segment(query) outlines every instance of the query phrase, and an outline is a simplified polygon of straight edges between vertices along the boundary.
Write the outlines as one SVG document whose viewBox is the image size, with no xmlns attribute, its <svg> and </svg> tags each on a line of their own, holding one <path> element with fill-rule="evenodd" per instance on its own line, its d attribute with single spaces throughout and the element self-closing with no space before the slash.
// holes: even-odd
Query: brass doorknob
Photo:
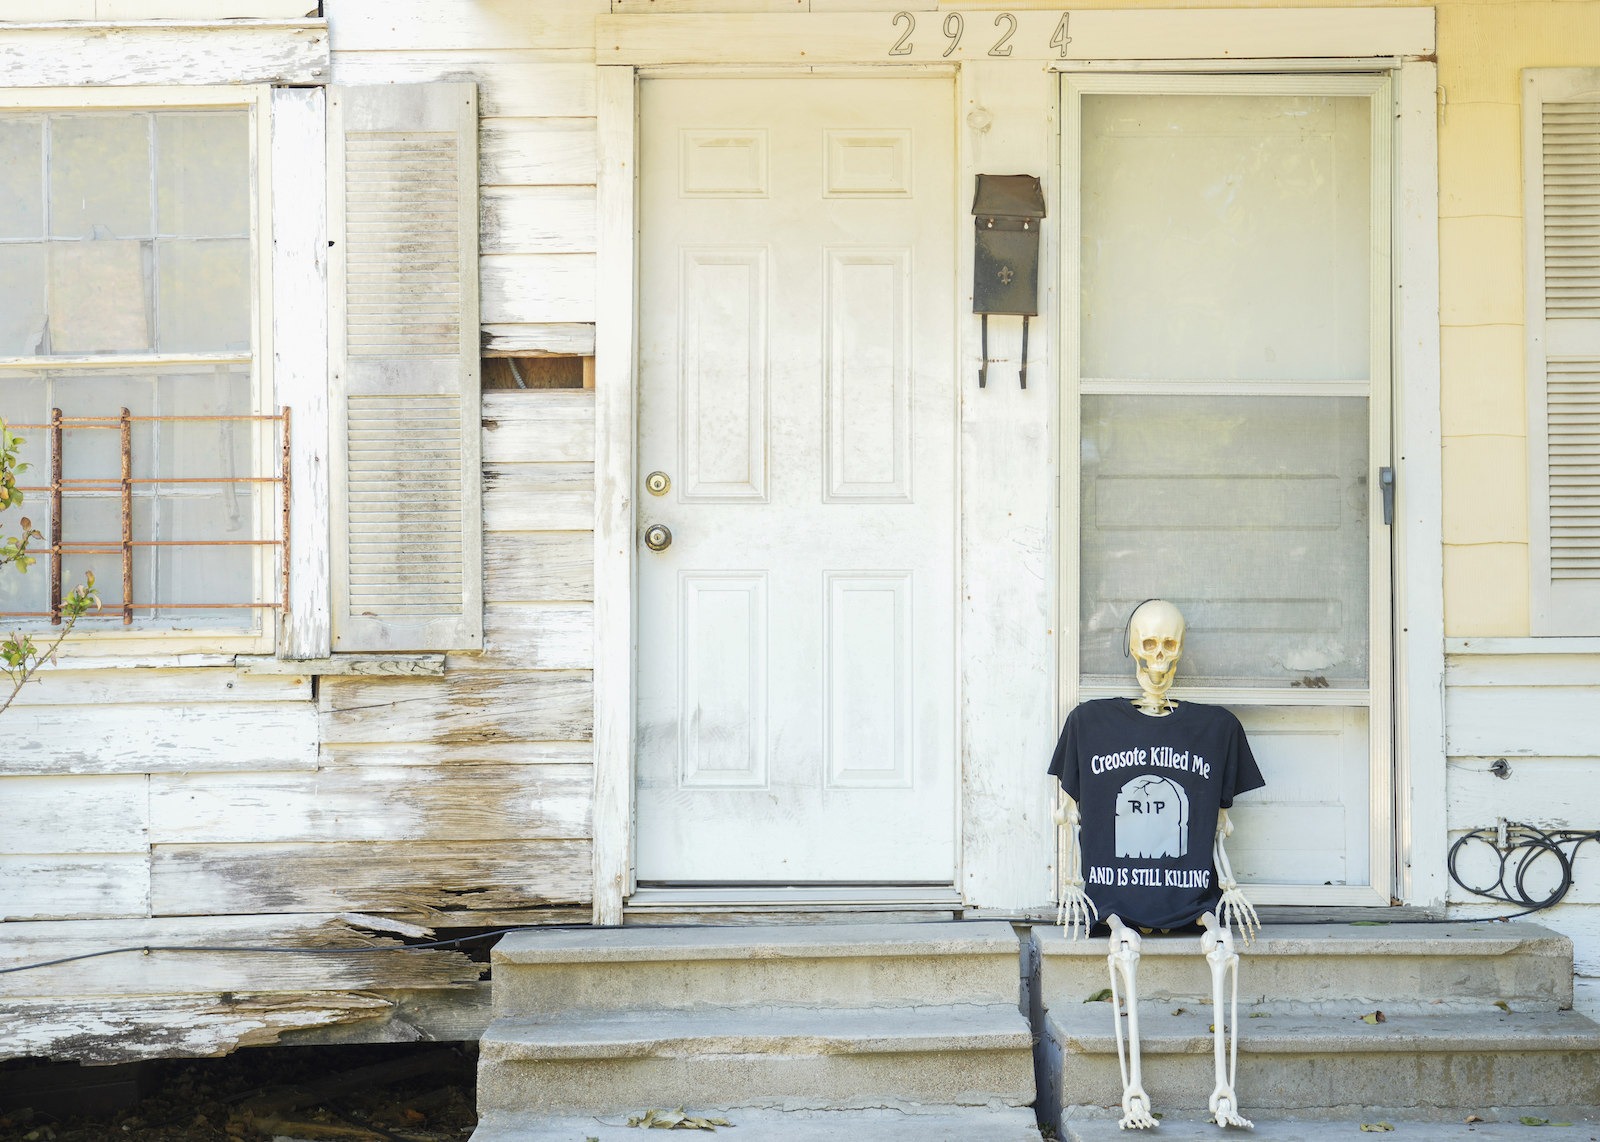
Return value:
<svg viewBox="0 0 1600 1142">
<path fill-rule="evenodd" d="M 672 534 L 666 526 L 660 524 L 656 524 L 649 527 L 645 533 L 645 544 L 653 551 L 662 551 L 669 547 L 672 541 Z"/>
</svg>

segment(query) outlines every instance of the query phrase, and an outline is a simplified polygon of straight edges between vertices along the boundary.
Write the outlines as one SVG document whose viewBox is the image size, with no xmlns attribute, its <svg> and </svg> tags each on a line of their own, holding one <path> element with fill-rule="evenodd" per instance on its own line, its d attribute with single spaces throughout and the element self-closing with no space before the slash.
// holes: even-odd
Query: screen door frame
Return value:
<svg viewBox="0 0 1600 1142">
<path fill-rule="evenodd" d="M 1361 96 L 1371 100 L 1371 267 L 1368 377 L 1366 382 L 1296 382 L 1297 394 L 1367 396 L 1369 421 L 1369 677 L 1366 691 L 1175 686 L 1173 697 L 1212 704 L 1262 706 L 1365 705 L 1369 712 L 1368 884 L 1329 885 L 1250 883 L 1246 889 L 1258 905 L 1388 906 L 1396 890 L 1396 838 L 1393 637 L 1393 528 L 1385 525 L 1378 469 L 1394 465 L 1393 323 L 1394 319 L 1395 85 L 1387 71 L 1364 73 L 1185 74 L 1061 73 L 1058 217 L 1060 221 L 1060 391 L 1058 568 L 1060 631 L 1057 671 L 1061 716 L 1084 700 L 1133 692 L 1131 662 L 1128 687 L 1081 686 L 1079 591 L 1081 403 L 1084 395 L 1174 395 L 1173 387 L 1160 382 L 1083 380 L 1080 373 L 1082 132 L 1081 119 L 1083 96 L 1108 94 Z M 1206 384 L 1195 395 L 1266 395 L 1261 381 Z"/>
</svg>

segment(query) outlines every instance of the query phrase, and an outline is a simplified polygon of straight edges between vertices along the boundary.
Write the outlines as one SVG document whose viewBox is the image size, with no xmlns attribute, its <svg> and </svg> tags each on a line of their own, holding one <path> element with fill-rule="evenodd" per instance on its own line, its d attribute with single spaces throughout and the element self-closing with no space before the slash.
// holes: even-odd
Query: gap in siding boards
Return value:
<svg viewBox="0 0 1600 1142">
<path fill-rule="evenodd" d="M 585 386 L 585 358 L 573 356 L 543 356 L 497 355 L 483 358 L 481 364 L 482 388 L 486 390 L 500 390 L 521 391 L 546 389 L 580 389 L 592 386 Z"/>
</svg>

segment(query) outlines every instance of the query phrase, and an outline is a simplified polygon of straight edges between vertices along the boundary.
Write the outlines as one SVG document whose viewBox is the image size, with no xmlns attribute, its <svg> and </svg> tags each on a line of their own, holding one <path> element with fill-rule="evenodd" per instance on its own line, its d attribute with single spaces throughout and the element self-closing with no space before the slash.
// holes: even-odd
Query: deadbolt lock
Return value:
<svg viewBox="0 0 1600 1142">
<path fill-rule="evenodd" d="M 659 524 L 654 524 L 647 529 L 644 536 L 646 545 L 650 550 L 660 552 L 669 547 L 672 541 L 671 531 L 666 526 Z"/>
<path fill-rule="evenodd" d="M 655 496 L 665 495 L 671 486 L 671 479 L 666 473 L 659 471 L 654 471 L 647 476 L 645 482 L 646 491 Z"/>
</svg>

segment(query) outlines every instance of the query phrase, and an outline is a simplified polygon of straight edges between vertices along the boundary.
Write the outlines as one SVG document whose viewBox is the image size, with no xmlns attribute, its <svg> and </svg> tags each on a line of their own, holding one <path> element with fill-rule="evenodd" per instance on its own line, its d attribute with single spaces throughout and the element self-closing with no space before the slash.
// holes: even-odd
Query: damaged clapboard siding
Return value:
<svg viewBox="0 0 1600 1142">
<path fill-rule="evenodd" d="M 160 914 L 188 908 L 205 914 L 358 910 L 399 914 L 404 917 L 430 917 L 445 912 L 522 909 L 587 900 L 590 892 L 590 840 L 576 839 L 547 841 L 443 842 L 433 841 L 243 845 L 230 844 L 157 846 L 152 852 L 151 907 Z M 463 916 L 458 923 L 474 923 Z"/>
<path fill-rule="evenodd" d="M 315 84 L 325 82 L 331 70 L 327 27 L 324 21 L 229 20 L 225 22 L 34 24 L 0 25 L 0 74 L 5 74 L 7 86 L 113 86 L 149 84 Z"/>
<path fill-rule="evenodd" d="M 8 968 L 114 948 L 176 946 L 197 950 L 127 952 L 0 976 L 0 1057 L 31 1055 L 99 1062 L 168 1056 L 221 1054 L 241 1046 L 272 1042 L 286 1030 L 394 1019 L 398 1001 L 378 992 L 397 988 L 435 996 L 461 991 L 465 1008 L 477 1005 L 482 968 L 458 951 L 438 949 L 406 952 L 392 933 L 426 938 L 430 930 L 377 917 L 324 915 L 190 917 L 7 924 L 0 946 L 0 967 Z M 206 951 L 226 947 L 273 948 L 269 951 Z M 292 949 L 323 949 L 309 955 Z"/>
<path fill-rule="evenodd" d="M 496 671 L 464 671 L 436 679 L 368 679 L 357 677 L 325 678 L 320 685 L 321 738 L 326 743 L 369 743 L 429 741 L 439 744 L 504 741 L 587 741 L 592 735 L 592 683 L 587 671 L 504 672 Z"/>
</svg>

